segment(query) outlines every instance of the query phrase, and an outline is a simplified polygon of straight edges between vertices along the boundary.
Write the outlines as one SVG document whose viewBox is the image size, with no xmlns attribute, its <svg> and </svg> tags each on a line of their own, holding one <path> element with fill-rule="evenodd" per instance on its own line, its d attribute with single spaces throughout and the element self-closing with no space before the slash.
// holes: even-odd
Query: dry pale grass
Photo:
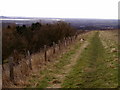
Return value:
<svg viewBox="0 0 120 90">
<path fill-rule="evenodd" d="M 15 65 L 14 68 L 14 82 L 12 82 L 10 81 L 9 72 L 9 67 L 8 63 L 7 63 L 3 65 L 4 69 L 3 71 L 2 69 L 2 83 L 3 83 L 2 87 L 5 88 L 14 88 L 18 87 L 23 88 L 28 85 L 30 84 L 27 82 L 31 75 L 32 76 L 37 76 L 38 73 L 39 75 L 38 71 L 42 70 L 46 65 L 48 63 L 55 62 L 55 58 L 58 57 L 63 54 L 67 51 L 68 51 L 70 45 L 71 46 L 73 43 L 74 45 L 75 40 L 74 39 L 72 43 L 68 43 L 67 42 L 67 46 L 65 48 L 64 43 L 61 43 L 61 50 L 59 50 L 59 46 L 57 45 L 55 45 L 55 51 L 56 51 L 54 55 L 53 52 L 53 47 L 47 47 L 47 62 L 45 62 L 44 55 L 44 50 L 40 50 L 40 52 L 33 54 L 29 57 L 27 57 L 21 60 L 19 64 L 20 65 Z M 29 60 L 31 57 L 32 66 L 32 70 L 30 70 L 29 64 Z M 78 36 L 77 40 L 79 40 L 78 38 L 82 37 L 80 36 Z M 82 38 L 84 38 L 84 34 L 83 33 Z M 36 75 L 33 74 L 36 73 Z"/>
<path fill-rule="evenodd" d="M 25 77 L 29 75 L 30 71 L 28 63 L 28 60 L 25 60 L 25 59 L 21 61 L 19 65 L 14 66 L 14 82 L 12 82 L 10 81 L 9 72 L 9 65 L 8 64 L 2 65 L 4 66 L 4 70 L 2 72 L 2 77 L 3 75 L 2 80 L 3 84 L 3 88 L 8 88 L 9 85 L 9 88 L 12 87 L 10 88 L 14 87 L 14 84 L 17 85 L 21 82 L 20 81 L 26 80 L 25 79 Z"/>
<path fill-rule="evenodd" d="M 12 82 L 10 81 L 9 72 L 9 64 L 7 63 L 3 65 L 4 69 L 5 70 L 2 70 L 3 77 L 2 78 L 3 84 L 3 88 L 13 88 L 17 86 L 15 85 L 24 86 L 26 82 L 25 83 L 26 79 L 25 81 L 26 77 L 27 77 L 32 73 L 38 72 L 46 63 L 44 59 L 44 50 L 41 50 L 39 53 L 33 54 L 29 57 L 25 58 L 20 61 L 19 65 L 15 65 L 14 68 L 14 82 Z M 59 48 L 56 44 L 55 50 L 56 52 L 53 56 L 53 47 L 48 47 L 47 50 L 47 59 L 48 61 L 52 61 L 54 57 L 58 55 L 58 53 L 59 51 L 60 53 Z M 29 67 L 29 62 L 28 58 L 29 60 L 31 57 L 32 67 L 32 72 Z M 63 45 L 61 45 L 61 48 L 63 48 Z"/>
</svg>

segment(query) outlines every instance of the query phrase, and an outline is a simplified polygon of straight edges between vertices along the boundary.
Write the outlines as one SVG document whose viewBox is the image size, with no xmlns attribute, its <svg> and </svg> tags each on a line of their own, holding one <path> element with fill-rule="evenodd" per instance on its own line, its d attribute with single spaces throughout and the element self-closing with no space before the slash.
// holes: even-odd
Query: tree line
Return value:
<svg viewBox="0 0 120 90">
<path fill-rule="evenodd" d="M 50 24 L 51 23 L 47 24 L 39 23 L 40 22 L 33 23 L 29 26 L 24 25 L 20 26 L 17 26 L 14 24 L 3 29 L 2 42 L 2 60 L 8 59 L 7 58 L 11 55 L 12 55 L 14 50 L 16 50 L 19 54 L 23 55 L 26 53 L 24 52 L 28 50 L 32 53 L 38 52 L 41 48 L 43 48 L 44 45 L 51 46 L 52 46 L 53 42 L 58 43 L 58 40 L 63 40 L 65 38 L 75 35 L 77 32 L 78 31 L 74 28 L 69 25 L 71 24 L 62 21 L 58 21 L 58 22 Z"/>
</svg>

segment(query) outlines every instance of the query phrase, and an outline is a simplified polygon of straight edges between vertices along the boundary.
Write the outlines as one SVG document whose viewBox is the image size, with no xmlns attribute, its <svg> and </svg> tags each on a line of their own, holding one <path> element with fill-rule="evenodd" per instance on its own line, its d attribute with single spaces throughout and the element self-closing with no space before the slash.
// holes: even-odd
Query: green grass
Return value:
<svg viewBox="0 0 120 90">
<path fill-rule="evenodd" d="M 53 77 L 53 74 L 57 73 L 61 73 L 61 71 L 65 65 L 69 64 L 70 62 L 71 57 L 75 54 L 76 50 L 79 49 L 80 45 L 80 43 L 77 43 L 74 47 L 73 49 L 68 52 L 65 53 L 62 57 L 58 59 L 59 62 L 54 65 L 54 70 L 53 68 L 52 72 L 48 70 L 45 71 L 48 71 L 45 75 L 44 79 L 42 80 L 41 81 L 39 84 L 38 88 L 44 88 L 48 86 L 49 86 L 49 82 L 53 80 L 55 78 L 51 78 Z"/>
<path fill-rule="evenodd" d="M 110 52 L 111 49 L 116 47 L 116 45 L 110 46 L 108 43 L 108 48 L 104 48 L 101 41 L 103 39 L 99 37 L 99 32 L 95 32 L 94 35 L 90 35 L 94 37 L 92 37 L 86 38 L 89 39 L 90 44 L 86 47 L 78 59 L 76 64 L 73 67 L 69 74 L 70 75 L 65 76 L 65 79 L 63 83 L 62 82 L 62 87 L 65 88 L 112 88 L 117 87 L 118 83 L 118 68 L 116 68 L 108 67 L 108 66 L 110 62 L 113 66 L 117 67 L 118 63 L 119 62 L 114 62 L 115 57 L 117 57 L 117 52 Z M 74 45 L 73 44 L 73 49 L 71 49 L 67 52 L 61 56 L 62 57 L 56 59 L 58 62 L 52 65 L 54 66 L 50 67 L 52 66 L 49 66 L 40 72 L 40 77 L 42 77 L 43 78 L 34 77 L 29 81 L 32 82 L 34 85 L 34 83 L 38 83 L 37 87 L 35 88 L 45 88 L 50 86 L 51 85 L 50 82 L 54 80 L 59 79 L 53 75 L 57 74 L 61 74 L 63 69 L 65 68 L 63 67 L 67 65 L 71 62 L 71 58 L 76 54 L 78 49 L 79 49 L 81 44 L 79 42 Z M 108 41 L 109 40 L 104 41 L 107 43 Z M 27 86 L 30 87 L 32 86 Z"/>
<path fill-rule="evenodd" d="M 96 32 L 94 36 L 90 39 L 90 43 L 88 47 L 84 50 L 82 54 L 78 60 L 76 65 L 74 66 L 72 71 L 69 74 L 64 81 L 64 83 L 62 85 L 63 88 L 107 88 L 116 87 L 117 85 L 117 70 L 116 70 L 112 68 L 108 68 L 107 65 L 106 60 L 110 59 L 110 56 L 112 60 L 114 58 L 113 56 L 108 54 L 104 48 L 99 37 L 99 32 Z"/>
<path fill-rule="evenodd" d="M 58 61 L 57 63 L 52 66 L 54 67 L 49 67 L 48 65 L 48 68 L 46 68 L 40 72 L 40 76 L 44 77 L 40 79 L 42 80 L 38 80 L 37 78 L 31 78 L 33 79 L 29 82 L 35 83 L 38 82 L 38 84 L 36 88 L 44 88 L 48 87 L 50 82 L 55 79 L 54 74 L 59 73 L 63 73 L 60 71 L 62 71 L 64 66 L 69 64 L 70 62 L 71 56 L 72 58 L 75 53 L 76 53 L 76 49 L 77 51 L 80 47 L 81 43 L 79 42 L 77 42 L 74 46 L 73 44 L 73 48 L 69 50 L 69 51 L 64 54 L 59 58 L 55 59 Z M 29 85 L 28 87 L 30 87 Z"/>
</svg>

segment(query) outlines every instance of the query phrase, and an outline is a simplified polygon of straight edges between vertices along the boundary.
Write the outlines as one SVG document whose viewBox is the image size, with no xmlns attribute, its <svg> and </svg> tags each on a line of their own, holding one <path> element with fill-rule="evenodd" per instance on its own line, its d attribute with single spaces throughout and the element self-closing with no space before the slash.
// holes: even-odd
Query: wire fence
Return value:
<svg viewBox="0 0 120 90">
<path fill-rule="evenodd" d="M 53 42 L 53 45 L 51 47 L 46 45 L 44 45 L 44 49 L 41 49 L 40 52 L 34 54 L 30 54 L 30 53 L 29 49 L 26 53 L 27 56 L 21 60 L 16 60 L 16 58 L 12 56 L 8 58 L 10 59 L 9 60 L 8 63 L 3 64 L 2 67 L 2 81 L 3 87 L 6 87 L 10 85 L 11 82 L 12 84 L 16 85 L 18 84 L 28 76 L 29 76 L 30 72 L 34 70 L 39 69 L 45 64 L 48 62 L 52 61 L 52 59 L 56 53 L 56 55 L 58 54 L 68 47 L 70 45 L 73 43 L 74 44 L 76 40 L 77 36 L 71 36 L 73 37 L 64 38 L 63 40 L 59 40 L 58 43 Z M 13 55 L 16 56 L 18 55 Z M 14 54 L 16 54 L 15 52 Z"/>
</svg>

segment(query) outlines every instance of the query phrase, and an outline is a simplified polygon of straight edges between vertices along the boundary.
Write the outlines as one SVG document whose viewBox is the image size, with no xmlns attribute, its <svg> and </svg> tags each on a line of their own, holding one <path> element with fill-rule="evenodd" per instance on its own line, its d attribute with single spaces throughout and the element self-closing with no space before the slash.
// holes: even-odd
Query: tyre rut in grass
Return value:
<svg viewBox="0 0 120 90">
<path fill-rule="evenodd" d="M 81 55 L 82 56 L 78 59 L 77 63 L 73 68 L 73 69 L 70 73 L 66 78 L 63 84 L 62 83 L 62 87 L 67 88 L 91 88 L 106 87 L 104 86 L 105 78 L 104 80 L 104 75 L 106 72 L 104 67 L 105 67 L 104 61 L 105 51 L 103 46 L 100 40 L 99 36 L 99 32 L 95 32 L 94 36 L 90 39 L 90 43 L 86 49 L 85 49 Z M 103 78 L 102 76 L 103 74 Z"/>
</svg>

